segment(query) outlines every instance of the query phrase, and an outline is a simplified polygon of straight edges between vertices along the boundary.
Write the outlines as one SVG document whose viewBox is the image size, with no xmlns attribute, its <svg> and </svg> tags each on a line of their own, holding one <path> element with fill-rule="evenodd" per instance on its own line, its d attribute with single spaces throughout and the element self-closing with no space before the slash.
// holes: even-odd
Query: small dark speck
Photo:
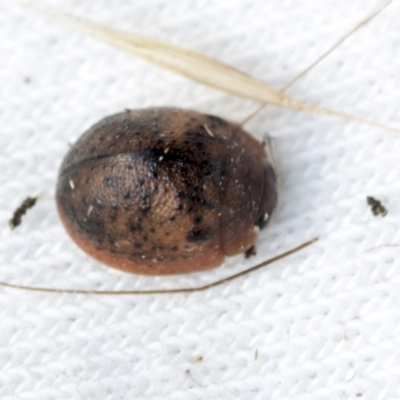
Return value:
<svg viewBox="0 0 400 400">
<path fill-rule="evenodd" d="M 13 229 L 19 225 L 21 224 L 22 216 L 26 213 L 28 209 L 32 208 L 35 204 L 37 200 L 37 197 L 32 198 L 28 196 L 22 203 L 15 211 L 12 218 L 10 219 L 9 224 L 11 229 Z"/>
<path fill-rule="evenodd" d="M 202 228 L 204 229 L 199 228 L 195 228 L 190 231 L 187 234 L 186 238 L 188 242 L 195 242 L 193 243 L 206 241 L 211 238 L 211 232 L 212 232 L 211 228 Z"/>
<path fill-rule="evenodd" d="M 380 201 L 370 196 L 368 196 L 367 199 L 367 203 L 371 208 L 372 213 L 376 216 L 381 215 L 383 218 L 388 213 L 387 209 L 382 205 Z"/>
<path fill-rule="evenodd" d="M 136 232 L 141 232 L 142 230 L 142 226 L 138 224 L 134 223 L 128 223 L 127 226 L 128 230 L 133 233 Z"/>
<path fill-rule="evenodd" d="M 362 393 L 358 393 L 357 392 L 356 397 L 362 397 Z"/>
<path fill-rule="evenodd" d="M 191 357 L 190 362 L 193 363 L 201 363 L 203 360 L 203 356 L 199 355 L 198 355 Z"/>
<path fill-rule="evenodd" d="M 204 219 L 200 216 L 196 217 L 195 216 L 194 223 L 196 224 L 200 224 L 203 220 Z"/>
</svg>

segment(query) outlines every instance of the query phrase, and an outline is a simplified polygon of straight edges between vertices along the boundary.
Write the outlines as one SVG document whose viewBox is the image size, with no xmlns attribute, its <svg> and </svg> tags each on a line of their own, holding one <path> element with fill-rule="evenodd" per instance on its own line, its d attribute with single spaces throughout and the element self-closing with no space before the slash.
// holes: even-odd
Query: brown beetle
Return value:
<svg viewBox="0 0 400 400">
<path fill-rule="evenodd" d="M 113 267 L 134 273 L 157 275 L 185 273 L 213 268 L 222 264 L 225 256 L 231 256 L 244 252 L 253 246 L 257 239 L 259 230 L 264 228 L 277 202 L 276 176 L 263 147 L 239 126 L 215 116 L 174 108 L 152 108 L 140 110 L 130 110 L 105 118 L 84 133 L 67 154 L 60 168 L 56 197 L 59 214 L 69 234 L 80 247 L 99 261 Z"/>
</svg>

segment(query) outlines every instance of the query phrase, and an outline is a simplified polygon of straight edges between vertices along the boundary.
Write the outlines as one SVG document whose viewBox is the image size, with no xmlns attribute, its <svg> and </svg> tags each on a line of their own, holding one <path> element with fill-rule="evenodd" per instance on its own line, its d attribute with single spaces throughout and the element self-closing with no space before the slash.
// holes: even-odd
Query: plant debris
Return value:
<svg viewBox="0 0 400 400">
<path fill-rule="evenodd" d="M 382 205 L 380 201 L 371 196 L 368 196 L 367 199 L 367 203 L 371 208 L 373 215 L 377 216 L 379 215 L 383 217 L 388 213 L 387 209 Z"/>
<path fill-rule="evenodd" d="M 22 203 L 15 211 L 12 218 L 10 219 L 9 224 L 11 229 L 13 229 L 19 225 L 20 225 L 22 220 L 22 216 L 26 213 L 28 209 L 32 208 L 35 204 L 37 200 L 37 197 L 27 197 Z"/>
</svg>

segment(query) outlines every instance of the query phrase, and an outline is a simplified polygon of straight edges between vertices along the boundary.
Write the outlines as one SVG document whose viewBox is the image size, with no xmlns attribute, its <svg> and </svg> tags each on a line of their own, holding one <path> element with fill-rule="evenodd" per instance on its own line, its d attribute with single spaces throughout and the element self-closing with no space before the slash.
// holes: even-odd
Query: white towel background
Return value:
<svg viewBox="0 0 400 400">
<path fill-rule="evenodd" d="M 157 278 L 133 276 L 100 265 L 75 246 L 65 232 L 57 216 L 53 197 L 58 167 L 71 142 L 98 119 L 126 108 L 177 106 L 214 114 L 238 122 L 256 107 L 255 103 L 194 83 L 25 10 L 9 0 L 0 4 L 0 280 L 17 284 L 61 288 L 122 290 L 198 286 L 241 270 L 319 235 L 319 243 L 256 273 L 202 293 L 136 297 L 100 296 L 37 293 L 0 288 L 0 399 L 22 399 L 280 399 L 356 399 L 383 400 L 400 398 L 400 246 L 400 135 L 346 121 L 269 107 L 245 127 L 260 139 L 267 133 L 272 136 L 281 179 L 279 208 L 258 242 L 256 257 L 245 261 L 242 255 L 228 260 L 222 268 L 192 275 Z M 42 0 L 40 4 L 122 29 L 191 48 L 223 61 L 279 89 L 380 3 L 376 0 L 233 0 L 59 1 Z M 396 1 L 287 92 L 297 99 L 400 127 L 400 1 Z M 25 197 L 39 194 L 41 198 L 16 230 L 10 231 L 7 221 Z M 366 195 L 380 199 L 389 211 L 385 218 L 373 216 L 366 202 Z"/>
</svg>

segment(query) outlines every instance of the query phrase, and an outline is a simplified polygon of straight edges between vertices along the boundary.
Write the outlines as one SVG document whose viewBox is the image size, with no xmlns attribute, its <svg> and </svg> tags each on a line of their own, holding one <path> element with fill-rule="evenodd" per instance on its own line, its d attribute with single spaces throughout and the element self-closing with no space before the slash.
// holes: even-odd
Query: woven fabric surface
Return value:
<svg viewBox="0 0 400 400">
<path fill-rule="evenodd" d="M 233 121 L 242 121 L 258 104 L 197 84 L 60 25 L 7 0 L 0 7 L 0 183 L 0 282 L 51 288 L 113 290 L 196 287 L 235 273 L 318 236 L 320 240 L 310 247 L 257 272 L 204 292 L 155 296 L 102 296 L 40 293 L 0 288 L 0 399 L 258 399 L 262 400 L 353 399 L 383 400 L 400 398 L 400 262 L 400 205 L 397 199 L 400 187 L 400 135 L 344 120 L 268 107 L 245 126 L 259 140 L 270 134 L 279 176 L 279 207 L 257 244 L 257 255 L 245 261 L 243 255 L 228 259 L 223 267 L 202 273 L 161 278 L 129 275 L 103 266 L 85 255 L 67 236 L 57 216 L 54 199 L 55 182 L 61 159 L 81 133 L 101 118 L 129 107 L 176 106 L 215 114 Z M 300 0 L 295 2 L 283 0 L 197 0 L 95 1 L 83 0 L 43 1 L 39 4 L 104 24 L 190 48 L 220 60 L 280 89 L 380 3 L 375 0 Z M 291 97 L 400 128 L 400 56 L 399 1 L 395 1 L 343 44 L 287 92 Z M 11 231 L 7 222 L 26 196 L 40 195 L 36 206 L 26 214 L 20 226 Z M 389 211 L 385 217 L 373 215 L 365 197 L 377 197 Z"/>
</svg>

